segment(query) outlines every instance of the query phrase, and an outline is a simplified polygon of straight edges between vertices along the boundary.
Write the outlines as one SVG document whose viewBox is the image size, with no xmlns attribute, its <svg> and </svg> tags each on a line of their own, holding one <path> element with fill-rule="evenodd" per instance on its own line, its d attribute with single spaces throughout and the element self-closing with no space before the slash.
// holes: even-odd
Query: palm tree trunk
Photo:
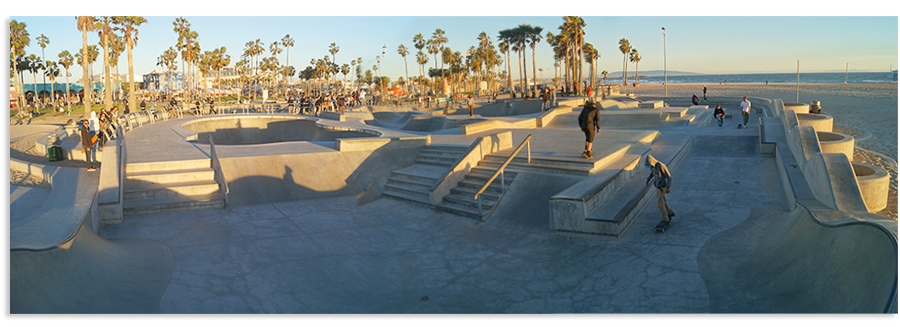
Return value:
<svg viewBox="0 0 900 327">
<path fill-rule="evenodd" d="M 105 110 L 109 111 L 112 107 L 112 101 L 110 73 L 109 49 L 108 40 L 108 33 L 103 33 L 102 39 L 103 43 L 104 76 L 105 78 L 104 106 Z"/>
<path fill-rule="evenodd" d="M 532 51 L 533 59 L 532 61 L 533 65 L 533 77 L 534 79 L 536 75 L 537 77 L 536 72 L 535 47 L 532 47 Z M 536 97 L 536 94 L 537 80 L 535 79 L 535 84 L 533 88 L 532 89 L 532 96 L 533 98 Z"/>
<path fill-rule="evenodd" d="M 132 55 L 133 41 L 129 36 L 128 41 L 128 46 L 127 50 L 129 74 L 129 112 L 136 112 L 136 98 L 134 80 L 133 64 Z"/>
<path fill-rule="evenodd" d="M 66 91 L 65 98 L 67 106 L 67 115 L 71 115 L 71 104 L 69 90 L 69 83 L 68 74 L 69 72 L 67 68 L 66 70 Z"/>
<path fill-rule="evenodd" d="M 508 50 L 506 53 L 507 57 L 507 69 L 508 75 L 507 73 L 508 82 L 508 86 L 511 98 L 514 98 L 513 87 L 512 89 L 511 78 L 511 68 L 510 57 L 509 52 L 512 50 Z"/>
</svg>

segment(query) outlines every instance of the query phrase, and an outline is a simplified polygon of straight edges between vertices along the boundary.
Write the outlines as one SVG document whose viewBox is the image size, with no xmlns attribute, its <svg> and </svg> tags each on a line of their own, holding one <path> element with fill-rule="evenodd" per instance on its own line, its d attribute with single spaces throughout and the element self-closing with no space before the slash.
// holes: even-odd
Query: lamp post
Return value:
<svg viewBox="0 0 900 327">
<path fill-rule="evenodd" d="M 554 88 L 555 90 L 558 82 L 558 76 L 559 62 L 557 61 L 554 62 L 555 74 L 554 84 Z"/>
<path fill-rule="evenodd" d="M 667 89 L 667 71 L 666 50 L 666 28 L 662 26 L 662 33 L 664 37 L 664 82 L 665 94 L 666 98 L 668 96 Z"/>
</svg>

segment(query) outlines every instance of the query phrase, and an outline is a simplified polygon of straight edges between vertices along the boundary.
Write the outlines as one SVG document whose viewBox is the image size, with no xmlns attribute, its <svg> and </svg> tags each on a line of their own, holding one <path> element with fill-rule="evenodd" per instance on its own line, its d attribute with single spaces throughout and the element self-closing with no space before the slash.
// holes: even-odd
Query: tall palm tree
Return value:
<svg viewBox="0 0 900 327">
<path fill-rule="evenodd" d="M 281 43 L 284 47 L 286 52 L 286 61 L 285 65 L 289 67 L 289 49 L 295 45 L 295 40 L 289 36 L 291 34 L 287 34 L 281 39 Z M 288 76 L 287 84 L 291 82 L 290 77 L 292 77 L 293 73 Z"/>
<path fill-rule="evenodd" d="M 82 40 L 83 45 L 81 55 L 81 59 L 83 71 L 83 75 L 82 79 L 84 88 L 83 90 L 84 96 L 83 101 L 85 105 L 85 117 L 89 117 L 91 109 L 93 88 L 92 73 L 89 69 L 88 62 L 90 55 L 88 54 L 87 33 L 94 31 L 96 18 L 92 16 L 77 16 L 77 25 L 79 30 L 82 31 Z"/>
<path fill-rule="evenodd" d="M 253 71 L 253 75 L 251 80 L 255 82 L 257 80 L 258 68 L 259 55 L 264 51 L 264 45 L 259 39 L 249 41 L 245 44 L 244 53 L 245 56 L 250 58 L 249 64 L 252 66 Z M 255 98 L 255 92 L 251 92 L 253 100 Z M 256 64 L 254 64 L 253 60 L 254 56 L 256 59 Z"/>
<path fill-rule="evenodd" d="M 601 73 L 604 77 L 603 76 L 604 82 L 605 84 L 607 81 L 607 76 L 608 72 L 607 70 L 603 70 Z"/>
<path fill-rule="evenodd" d="M 406 45 L 401 44 L 398 48 L 397 50 L 400 55 L 404 58 L 406 80 L 408 81 L 409 77 L 408 76 L 408 63 L 406 59 L 406 58 L 409 53 L 408 49 L 404 46 Z M 408 91 L 408 86 L 407 89 Z"/>
<path fill-rule="evenodd" d="M 541 37 L 542 27 L 538 26 L 533 26 L 535 27 L 530 27 L 527 34 L 529 43 L 532 50 L 533 59 L 532 62 L 533 69 L 532 76 L 536 79 L 536 60 L 535 49 L 537 44 L 541 42 Z M 535 84 L 532 90 L 532 98 L 536 97 L 536 88 L 537 80 L 535 79 Z"/>
<path fill-rule="evenodd" d="M 619 39 L 619 49 L 623 54 L 623 84 L 627 84 L 627 63 L 628 55 L 631 51 L 631 47 L 629 42 L 626 38 Z"/>
<path fill-rule="evenodd" d="M 444 49 L 445 44 L 448 42 L 448 38 L 445 36 L 446 32 L 440 29 L 436 29 L 432 36 L 433 41 L 434 39 L 434 44 L 436 48 L 436 54 L 438 53 L 443 55 Z M 441 72 L 442 84 L 444 77 L 443 73 L 444 71 L 444 62 L 445 61 L 441 60 Z M 437 52 L 438 48 L 440 52 Z M 442 91 L 443 93 L 443 86 Z"/>
<path fill-rule="evenodd" d="M 340 51 L 340 47 L 334 42 L 332 42 L 329 47 L 329 53 L 333 54 L 332 55 L 332 62 L 336 62 L 336 57 L 335 59 L 336 53 L 338 53 Z M 331 83 L 330 79 L 329 82 L 330 83 Z"/>
<path fill-rule="evenodd" d="M 284 49 L 280 48 L 280 44 L 278 40 L 275 40 L 277 41 L 271 43 L 269 48 L 270 52 L 274 58 L 277 54 L 280 54 L 283 50 Z M 284 79 L 284 77 L 282 74 L 282 79 Z M 276 73 L 280 73 L 278 72 L 273 72 Z"/>
<path fill-rule="evenodd" d="M 119 59 L 121 54 L 126 51 L 126 46 L 125 41 L 123 37 L 116 34 L 111 34 L 109 45 L 110 45 L 110 66 L 111 72 L 114 67 L 116 79 L 115 77 L 115 81 L 117 85 L 116 90 L 118 91 L 122 90 L 121 80 L 121 76 L 119 73 Z M 121 99 L 117 99 L 116 102 L 121 101 Z"/>
<path fill-rule="evenodd" d="M 56 110 L 56 103 L 54 83 L 55 83 L 56 77 L 58 77 L 60 73 L 57 63 L 53 61 L 47 61 L 43 64 L 45 65 L 44 74 L 45 76 L 50 77 L 51 83 L 51 91 L 50 95 L 51 103 L 51 107 L 54 111 L 54 116 L 58 113 Z"/>
<path fill-rule="evenodd" d="M 124 37 L 127 44 L 127 53 L 129 77 L 129 111 L 135 112 L 137 107 L 136 94 L 134 78 L 132 51 L 138 40 L 138 27 L 142 24 L 147 22 L 147 19 L 141 16 L 115 16 L 114 23 L 120 26 L 119 30 L 123 32 Z"/>
<path fill-rule="evenodd" d="M 36 73 L 44 69 L 43 62 L 34 54 L 30 54 L 26 57 L 31 63 L 29 66 L 29 70 L 33 75 L 33 79 L 34 103 L 37 104 L 37 100 L 40 98 L 37 89 L 36 77 Z"/>
<path fill-rule="evenodd" d="M 635 77 L 633 81 L 634 82 L 639 82 L 638 75 L 638 67 L 639 61 L 642 59 L 637 49 L 632 48 L 630 54 L 629 60 L 634 63 L 635 63 Z"/>
<path fill-rule="evenodd" d="M 26 24 L 11 20 L 10 23 L 10 52 L 13 57 L 24 56 L 25 52 L 24 48 L 30 44 L 30 39 L 29 34 L 26 29 Z M 16 77 L 16 82 L 17 100 L 18 110 L 22 110 L 24 106 L 24 97 L 23 82 L 20 77 Z M 20 69 L 17 60 L 12 60 L 13 66 L 13 72 L 18 72 Z"/>
<path fill-rule="evenodd" d="M 109 43 L 110 35 L 112 32 L 112 28 L 111 24 L 112 20 L 111 16 L 102 16 L 95 24 L 95 29 L 99 29 L 98 35 L 101 39 L 103 50 L 103 69 L 105 81 L 104 86 L 105 91 L 104 94 L 104 108 L 108 111 L 112 109 L 112 100 L 110 68 L 110 57 L 109 52 L 110 48 Z"/>
<path fill-rule="evenodd" d="M 512 41 L 512 35 L 511 30 L 507 29 L 499 31 L 498 41 L 499 40 L 498 46 L 500 52 L 506 55 L 507 71 L 507 84 L 510 94 L 511 98 L 515 98 L 515 94 L 511 82 L 511 74 L 510 57 L 509 53 L 511 49 L 510 48 Z"/>
<path fill-rule="evenodd" d="M 43 34 L 40 35 L 40 36 L 36 38 L 36 42 L 37 41 L 42 50 L 42 54 L 41 58 L 42 62 L 46 63 L 45 50 L 46 47 L 49 43 L 50 42 L 48 37 Z M 46 74 L 44 74 L 44 78 L 43 82 L 42 91 L 45 91 L 46 87 Z"/>
<path fill-rule="evenodd" d="M 585 56 L 585 60 L 589 63 L 590 67 L 590 72 L 589 76 L 590 80 L 590 87 L 592 90 L 596 90 L 594 84 L 595 78 L 595 74 L 594 65 L 597 59 L 599 59 L 599 51 L 594 48 L 591 43 L 584 43 L 583 49 Z"/>
<path fill-rule="evenodd" d="M 428 63 L 429 58 L 427 58 L 427 56 L 423 51 L 419 50 L 417 53 L 417 57 L 416 57 L 420 72 L 419 80 L 421 80 L 425 77 L 423 77 L 424 69 L 424 65 Z M 418 85 L 419 85 L 417 82 L 417 92 L 419 92 L 420 91 Z"/>
<path fill-rule="evenodd" d="M 561 35 L 565 35 L 564 41 L 568 42 L 568 50 L 571 57 L 568 61 L 574 78 L 573 83 L 578 83 L 575 85 L 580 85 L 583 80 L 583 69 L 582 64 L 583 60 L 584 28 L 586 24 L 582 18 L 577 16 L 564 16 L 564 24 L 560 27 Z M 577 87 L 577 94 L 583 94 L 583 87 Z"/>
<path fill-rule="evenodd" d="M 65 50 L 58 54 L 59 60 L 59 64 L 63 66 L 65 70 L 66 74 L 66 97 L 67 111 L 67 115 L 71 115 L 71 103 L 69 100 L 69 78 L 68 80 L 69 73 L 69 69 L 73 63 L 73 58 L 71 54 L 66 50 Z"/>
</svg>

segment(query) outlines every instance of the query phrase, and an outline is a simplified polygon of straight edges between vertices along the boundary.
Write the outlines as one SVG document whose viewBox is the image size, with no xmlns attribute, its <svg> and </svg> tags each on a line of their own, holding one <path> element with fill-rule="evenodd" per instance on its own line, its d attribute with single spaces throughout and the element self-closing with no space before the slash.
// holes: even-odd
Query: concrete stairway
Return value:
<svg viewBox="0 0 900 327">
<path fill-rule="evenodd" d="M 417 155 L 416 164 L 393 172 L 385 185 L 382 195 L 396 199 L 430 206 L 429 195 L 432 189 L 447 172 L 450 166 L 466 153 L 468 146 L 427 146 Z"/>
<path fill-rule="evenodd" d="M 125 168 L 125 176 L 123 196 L 123 210 L 125 215 L 135 215 L 178 211 L 202 209 L 224 208 L 225 204 L 224 199 L 220 192 L 218 184 L 215 180 L 215 172 L 210 166 L 210 160 L 198 160 L 127 164 Z"/>
</svg>

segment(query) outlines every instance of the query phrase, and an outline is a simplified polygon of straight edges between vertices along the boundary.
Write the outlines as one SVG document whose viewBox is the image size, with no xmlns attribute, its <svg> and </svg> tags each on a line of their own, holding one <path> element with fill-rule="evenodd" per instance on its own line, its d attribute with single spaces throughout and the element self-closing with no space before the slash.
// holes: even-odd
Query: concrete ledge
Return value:
<svg viewBox="0 0 900 327">
<path fill-rule="evenodd" d="M 887 202 L 890 183 L 890 176 L 886 170 L 880 167 L 868 164 L 856 162 L 851 162 L 852 168 L 854 172 L 860 192 L 862 196 L 868 211 L 873 213 L 878 212 L 887 207 Z"/>
<path fill-rule="evenodd" d="M 854 140 L 853 136 L 833 132 L 817 131 L 816 135 L 818 139 L 821 151 L 825 153 L 844 153 L 852 163 L 854 156 Z"/>
<path fill-rule="evenodd" d="M 121 136 L 106 143 L 107 164 L 104 168 L 100 170 L 100 177 L 98 193 L 98 206 L 100 223 L 105 224 L 121 224 L 124 216 L 122 207 L 124 170 L 124 153 L 119 152 L 124 149 L 124 140 Z"/>
<path fill-rule="evenodd" d="M 793 111 L 798 114 L 808 114 L 809 112 L 809 104 L 801 103 L 783 103 L 783 110 L 788 111 Z"/>
<path fill-rule="evenodd" d="M 536 118 L 536 127 L 540 127 L 540 128 L 544 127 L 548 125 L 559 115 L 571 112 L 575 109 L 570 106 L 561 106 L 563 107 L 558 107 L 548 111 Z"/>
<path fill-rule="evenodd" d="M 407 137 L 385 138 L 361 138 L 335 139 L 334 144 L 334 149 L 338 151 L 370 151 L 382 148 L 387 149 L 414 148 L 423 147 L 430 144 L 430 135 L 419 137 Z"/>
<path fill-rule="evenodd" d="M 665 107 L 665 102 L 663 101 L 646 101 L 638 103 L 638 107 L 640 109 L 652 109 L 661 108 Z"/>
<path fill-rule="evenodd" d="M 327 112 L 320 112 L 319 117 L 343 122 L 344 121 L 346 116 L 342 114 L 335 112 L 331 112 L 325 111 Z"/>
</svg>

